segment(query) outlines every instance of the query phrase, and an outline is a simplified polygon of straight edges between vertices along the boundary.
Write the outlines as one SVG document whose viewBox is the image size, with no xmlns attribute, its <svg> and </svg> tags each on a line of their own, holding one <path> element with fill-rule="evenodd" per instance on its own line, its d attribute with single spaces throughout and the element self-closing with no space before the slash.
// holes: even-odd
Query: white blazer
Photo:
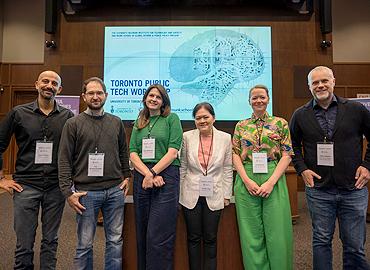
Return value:
<svg viewBox="0 0 370 270">
<path fill-rule="evenodd" d="M 232 161 L 232 152 L 231 135 L 227 133 L 220 131 L 213 127 L 213 148 L 211 157 L 208 166 L 208 175 L 213 177 L 214 181 L 214 191 L 212 197 L 206 197 L 206 199 L 208 206 L 212 211 L 222 209 L 224 208 L 224 199 L 230 199 L 232 195 L 233 176 Z M 205 171 L 201 165 L 198 158 L 199 138 L 199 129 L 194 129 L 183 134 L 183 143 L 180 155 L 181 166 L 180 169 L 180 204 L 189 209 L 193 209 L 198 201 L 199 195 L 199 180 L 201 176 Z"/>
</svg>

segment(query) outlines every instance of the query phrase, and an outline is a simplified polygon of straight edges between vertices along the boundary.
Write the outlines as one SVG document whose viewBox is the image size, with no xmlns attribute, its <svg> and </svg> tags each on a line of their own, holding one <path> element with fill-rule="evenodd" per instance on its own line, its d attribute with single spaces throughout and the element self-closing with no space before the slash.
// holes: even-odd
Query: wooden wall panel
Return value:
<svg viewBox="0 0 370 270">
<path fill-rule="evenodd" d="M 38 78 L 38 76 L 41 72 L 45 70 L 45 66 L 38 64 L 11 64 L 11 69 L 10 84 L 16 86 L 33 86 L 35 82 Z"/>
<path fill-rule="evenodd" d="M 333 67 L 334 74 L 336 79 L 336 84 L 339 85 L 359 85 L 357 86 L 365 85 L 370 86 L 370 63 L 335 63 Z"/>
<path fill-rule="evenodd" d="M 357 96 L 357 94 L 370 94 L 370 85 L 352 86 L 350 85 L 346 87 L 346 97 L 352 98 L 356 98 Z"/>
<path fill-rule="evenodd" d="M 84 80 L 83 77 L 83 66 L 81 65 L 61 65 L 60 75 L 62 79 L 62 87 L 63 85 L 62 91 L 63 95 L 76 95 L 76 92 L 81 92 L 81 87 Z"/>
<path fill-rule="evenodd" d="M 4 90 L 0 92 L 0 114 L 6 114 L 9 109 L 11 105 L 11 90 L 9 86 L 1 85 L 0 86 L 0 87 Z"/>
<path fill-rule="evenodd" d="M 339 96 L 346 97 L 346 87 L 341 86 L 337 86 L 336 88 L 335 86 L 334 93 L 337 94 Z"/>
<path fill-rule="evenodd" d="M 335 92 L 340 95 L 350 98 L 354 98 L 358 93 L 365 94 L 370 94 L 370 63 L 358 63 L 360 64 L 352 63 L 337 63 L 333 65 L 333 69 L 334 75 L 336 79 L 336 85 Z M 337 92 L 340 88 L 341 92 Z"/>
<path fill-rule="evenodd" d="M 4 85 L 8 85 L 10 82 L 10 68 L 9 64 L 1 64 L 0 62 L 0 84 Z"/>
</svg>

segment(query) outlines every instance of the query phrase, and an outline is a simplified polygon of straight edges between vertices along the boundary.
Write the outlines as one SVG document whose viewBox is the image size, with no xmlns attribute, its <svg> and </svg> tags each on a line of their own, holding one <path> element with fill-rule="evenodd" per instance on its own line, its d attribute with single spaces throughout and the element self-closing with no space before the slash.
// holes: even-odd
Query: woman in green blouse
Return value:
<svg viewBox="0 0 370 270">
<path fill-rule="evenodd" d="M 134 189 L 133 194 L 135 211 L 137 246 L 137 269 L 153 269 L 168 270 L 173 269 L 173 260 L 179 192 L 179 165 L 178 152 L 182 143 L 182 130 L 179 118 L 175 113 L 171 113 L 170 101 L 167 92 L 162 85 L 154 84 L 149 87 L 143 97 L 143 104 L 144 108 L 140 111 L 139 116 L 134 125 L 130 141 L 130 159 L 134 166 Z"/>
<path fill-rule="evenodd" d="M 290 162 L 293 154 L 289 130 L 287 121 L 282 118 L 268 115 L 266 109 L 269 102 L 269 95 L 267 87 L 260 85 L 256 85 L 249 92 L 249 102 L 253 110 L 251 118 L 239 121 L 235 128 L 233 139 L 233 164 L 237 171 L 237 175 L 234 190 L 237 215 L 244 267 L 249 270 L 288 270 L 293 269 L 293 253 L 292 224 L 288 191 L 284 173 Z"/>
</svg>

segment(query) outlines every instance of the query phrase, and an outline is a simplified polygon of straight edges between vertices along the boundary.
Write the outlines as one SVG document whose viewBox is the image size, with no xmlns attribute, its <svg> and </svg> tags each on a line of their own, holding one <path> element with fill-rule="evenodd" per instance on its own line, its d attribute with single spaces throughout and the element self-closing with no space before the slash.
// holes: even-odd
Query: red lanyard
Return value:
<svg viewBox="0 0 370 270">
<path fill-rule="evenodd" d="M 208 170 L 208 166 L 210 158 L 211 153 L 213 146 L 213 132 L 212 130 L 211 141 L 211 142 L 209 150 L 209 154 L 206 162 L 205 157 L 203 147 L 202 141 L 201 134 L 199 134 L 199 138 L 201 147 L 201 149 L 203 160 L 204 163 L 206 168 L 205 169 L 205 175 L 203 172 L 203 175 L 207 176 Z"/>
</svg>

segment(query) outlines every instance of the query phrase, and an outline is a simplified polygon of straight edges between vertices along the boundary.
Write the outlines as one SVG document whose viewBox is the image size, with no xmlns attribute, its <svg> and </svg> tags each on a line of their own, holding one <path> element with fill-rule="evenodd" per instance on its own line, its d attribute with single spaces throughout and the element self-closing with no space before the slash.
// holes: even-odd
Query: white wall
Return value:
<svg viewBox="0 0 370 270">
<path fill-rule="evenodd" d="M 3 13 L 2 53 L 1 61 L 5 63 L 44 63 L 44 43 L 45 39 L 44 26 L 45 15 L 44 17 L 45 4 L 44 0 L 4 0 L 2 11 Z"/>
<path fill-rule="evenodd" d="M 332 0 L 333 31 L 333 59 L 334 63 L 357 62 L 370 63 L 370 0 Z"/>
</svg>

